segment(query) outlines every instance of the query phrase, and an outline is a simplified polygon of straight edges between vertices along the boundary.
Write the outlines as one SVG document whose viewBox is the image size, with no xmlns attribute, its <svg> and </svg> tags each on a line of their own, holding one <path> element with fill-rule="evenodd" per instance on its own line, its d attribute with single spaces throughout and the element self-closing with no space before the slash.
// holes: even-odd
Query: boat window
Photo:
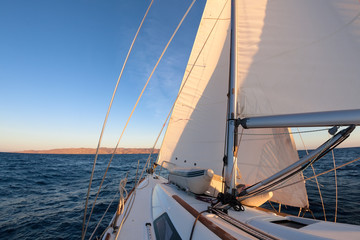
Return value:
<svg viewBox="0 0 360 240">
<path fill-rule="evenodd" d="M 305 224 L 289 220 L 280 220 L 278 221 L 272 221 L 272 223 L 278 224 L 284 226 L 291 227 L 297 229 L 299 229 L 303 227 L 307 226 L 307 224 Z"/>
<path fill-rule="evenodd" d="M 177 232 L 169 217 L 167 213 L 164 213 L 156 219 L 154 221 L 154 227 L 156 238 L 158 240 L 181 240 L 181 238 Z"/>
</svg>

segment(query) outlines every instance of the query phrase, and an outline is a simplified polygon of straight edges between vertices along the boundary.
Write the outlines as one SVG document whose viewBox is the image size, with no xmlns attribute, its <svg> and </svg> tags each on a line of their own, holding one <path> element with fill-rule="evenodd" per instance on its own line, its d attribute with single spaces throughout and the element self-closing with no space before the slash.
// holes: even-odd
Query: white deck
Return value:
<svg viewBox="0 0 360 240">
<path fill-rule="evenodd" d="M 167 184 L 165 179 L 148 176 L 140 185 L 137 189 L 135 194 L 135 198 L 128 216 L 121 229 L 118 239 L 156 239 L 153 225 L 154 220 L 165 212 L 167 213 L 177 231 L 182 239 L 189 239 L 191 231 L 195 218 L 181 205 L 174 199 L 174 195 L 178 196 L 193 208 L 199 212 L 206 210 L 209 204 L 195 199 L 193 194 L 180 190 L 175 186 Z M 360 226 L 334 223 L 294 217 L 284 217 L 247 207 L 243 212 L 228 211 L 230 216 L 242 222 L 252 226 L 279 239 L 360 239 Z M 213 214 L 207 213 L 203 213 L 204 216 L 236 239 L 257 239 L 252 236 L 242 231 Z M 220 239 L 217 235 L 211 231 L 198 220 L 195 229 L 193 239 Z M 306 224 L 307 226 L 297 229 L 273 223 L 270 221 L 282 220 L 286 219 L 291 220 Z M 147 232 L 146 223 L 151 223 L 150 236 Z M 132 203 L 129 198 L 125 205 L 125 210 L 128 205 Z M 118 221 L 117 225 L 121 223 L 122 215 Z M 114 239 L 114 235 L 112 235 L 107 239 Z M 112 232 L 112 229 L 107 231 Z"/>
</svg>

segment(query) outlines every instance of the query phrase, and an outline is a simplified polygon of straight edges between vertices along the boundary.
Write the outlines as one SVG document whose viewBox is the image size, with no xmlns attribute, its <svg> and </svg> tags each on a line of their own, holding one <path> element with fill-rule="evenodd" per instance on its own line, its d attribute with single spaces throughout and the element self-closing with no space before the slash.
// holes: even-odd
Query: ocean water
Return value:
<svg viewBox="0 0 360 240">
<path fill-rule="evenodd" d="M 0 153 L 0 239 L 79 239 L 81 235 L 82 221 L 87 189 L 93 161 L 93 155 L 67 155 L 33 154 Z M 93 230 L 114 196 L 120 181 L 129 170 L 129 178 L 127 189 L 133 188 L 136 169 L 139 160 L 141 167 L 145 162 L 148 155 L 135 154 L 133 155 L 116 155 L 112 163 L 89 225 L 87 236 L 89 238 Z M 337 171 L 338 183 L 338 211 L 337 222 L 360 224 L 360 186 L 359 182 L 360 176 L 360 160 Z M 334 221 L 335 191 L 334 174 L 331 172 L 318 178 L 320 183 L 326 211 L 327 221 Z M 317 219 L 324 219 L 316 183 L 307 180 L 307 185 L 310 207 Z M 110 156 L 106 155 L 100 155 L 97 164 L 93 184 L 90 205 L 90 208 Z M 360 148 L 335 149 L 336 165 L 340 165 L 356 158 L 360 157 Z M 320 173 L 333 167 L 332 155 L 329 154 L 315 164 L 316 172 Z M 114 201 L 96 233 L 97 237 L 106 228 L 116 209 L 117 202 Z M 311 168 L 305 170 L 305 176 L 312 176 L 312 171 Z M 282 210 L 295 211 L 282 205 Z M 305 151 L 299 151 L 300 156 L 304 155 Z M 312 217 L 309 213 L 306 217 Z"/>
</svg>

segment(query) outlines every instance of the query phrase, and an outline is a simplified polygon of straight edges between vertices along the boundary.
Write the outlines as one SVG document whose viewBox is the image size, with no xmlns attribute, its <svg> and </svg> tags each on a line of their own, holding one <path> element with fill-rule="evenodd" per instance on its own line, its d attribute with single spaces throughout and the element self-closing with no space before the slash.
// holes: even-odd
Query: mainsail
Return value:
<svg viewBox="0 0 360 240">
<path fill-rule="evenodd" d="M 357 78 L 360 74 L 360 18 L 360 3 L 356 0 L 339 1 L 335 0 L 280 0 L 276 1 L 256 0 L 238 0 L 236 5 L 237 19 L 236 28 L 237 36 L 238 112 L 240 117 L 262 116 L 278 114 L 298 113 L 359 108 L 359 96 L 360 82 Z M 221 175 L 223 166 L 224 147 L 230 52 L 230 1 L 222 0 L 208 0 L 203 15 L 180 90 L 159 155 L 158 163 L 171 162 L 182 167 L 191 167 L 212 168 L 216 174 Z M 298 160 L 296 149 L 287 129 L 269 129 L 247 130 L 239 129 L 238 167 L 241 172 L 241 183 L 252 184 L 271 175 Z M 308 205 L 305 184 L 302 182 L 274 192 L 272 200 L 289 205 L 303 207 Z M 299 174 L 289 181 L 297 181 L 304 178 Z"/>
<path fill-rule="evenodd" d="M 360 69 L 360 2 L 356 0 L 280 0 L 274 1 L 258 0 L 256 1 L 237 1 L 243 5 L 237 10 L 242 19 L 238 24 L 238 46 L 239 100 L 240 116 L 244 117 L 299 113 L 354 109 L 359 109 Z"/>
<path fill-rule="evenodd" d="M 238 1 L 238 21 L 237 25 L 238 43 L 238 97 L 239 117 L 245 117 L 338 110 L 359 109 L 359 97 L 360 81 L 358 77 L 360 73 L 360 2 L 352 0 L 343 1 L 331 0 L 305 0 L 299 1 L 291 0 L 273 1 L 260 0 L 256 1 Z M 290 137 L 281 134 L 285 130 L 245 130 L 240 143 L 238 164 L 242 174 L 242 181 L 252 184 L 279 171 L 280 161 L 285 160 L 288 153 L 290 159 L 297 158 L 295 152 L 290 150 L 291 141 Z M 285 203 L 289 201 L 297 201 L 297 207 L 307 203 L 302 194 L 302 185 L 296 185 L 292 195 L 285 198 L 279 197 L 288 192 L 288 188 L 281 189 L 271 200 Z M 252 142 L 263 143 L 263 147 L 249 153 L 252 146 Z M 278 138 L 283 138 L 282 143 L 289 147 L 285 147 L 278 143 Z M 266 134 L 277 134 L 277 137 L 269 138 Z M 281 160 L 277 158 L 280 152 L 284 155 Z M 298 180 L 293 178 L 287 184 Z"/>
</svg>

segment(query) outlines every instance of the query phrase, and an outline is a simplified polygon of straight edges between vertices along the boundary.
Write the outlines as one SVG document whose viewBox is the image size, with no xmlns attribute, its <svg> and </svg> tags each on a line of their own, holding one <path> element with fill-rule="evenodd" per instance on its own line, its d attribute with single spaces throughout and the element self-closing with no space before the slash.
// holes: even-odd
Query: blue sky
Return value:
<svg viewBox="0 0 360 240">
<path fill-rule="evenodd" d="M 0 5 L 0 151 L 18 151 L 28 149 L 47 149 L 71 147 L 96 147 L 109 102 L 127 52 L 139 24 L 150 2 L 149 0 L 108 1 L 40 0 L 1 0 Z M 198 0 L 168 50 L 153 77 L 137 109 L 121 143 L 120 147 L 151 147 L 176 96 L 190 52 L 205 1 Z M 118 90 L 105 134 L 103 146 L 114 147 L 130 112 L 158 57 L 191 1 L 187 0 L 162 0 L 155 1 L 136 42 Z M 351 142 L 345 146 L 353 146 L 357 143 Z"/>
<path fill-rule="evenodd" d="M 4 1 L 0 2 L 0 134 L 0 151 L 14 151 L 28 149 L 47 149 L 67 147 L 96 147 L 109 102 L 128 49 L 150 1 L 137 0 L 127 1 L 51 1 L 42 0 L 27 1 Z M 200 1 L 196 3 L 156 71 L 135 113 L 121 144 L 122 147 L 151 147 L 177 93 L 196 32 L 197 26 L 193 22 L 199 22 L 204 1 Z M 120 84 L 109 120 L 104 139 L 104 146 L 113 147 L 139 94 L 164 46 L 189 5 L 190 1 L 163 1 L 155 1 L 136 43 Z"/>
</svg>

